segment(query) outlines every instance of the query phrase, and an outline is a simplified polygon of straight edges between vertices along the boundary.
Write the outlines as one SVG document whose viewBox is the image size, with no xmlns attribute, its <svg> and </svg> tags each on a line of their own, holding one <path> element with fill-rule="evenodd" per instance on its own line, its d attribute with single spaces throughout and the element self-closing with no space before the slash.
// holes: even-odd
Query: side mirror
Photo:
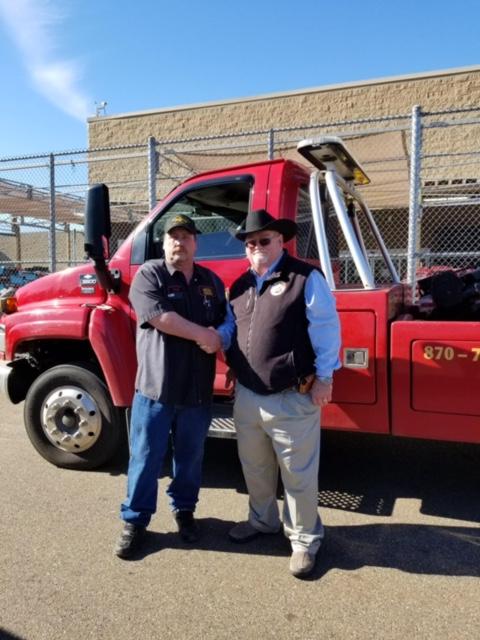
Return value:
<svg viewBox="0 0 480 640">
<path fill-rule="evenodd" d="M 109 241 L 111 234 L 111 226 L 109 196 L 108 187 L 104 184 L 95 184 L 88 190 L 85 212 L 85 240 L 84 247 L 87 255 L 94 263 L 94 268 L 99 283 L 107 292 L 118 292 L 120 283 L 118 273 L 115 278 L 106 265 L 106 261 L 109 257 Z"/>
<path fill-rule="evenodd" d="M 109 255 L 109 241 L 111 234 L 111 226 L 109 196 L 108 187 L 104 184 L 96 184 L 89 188 L 87 198 L 85 212 L 85 250 L 88 257 L 94 260 L 101 259 L 108 259 Z"/>
</svg>

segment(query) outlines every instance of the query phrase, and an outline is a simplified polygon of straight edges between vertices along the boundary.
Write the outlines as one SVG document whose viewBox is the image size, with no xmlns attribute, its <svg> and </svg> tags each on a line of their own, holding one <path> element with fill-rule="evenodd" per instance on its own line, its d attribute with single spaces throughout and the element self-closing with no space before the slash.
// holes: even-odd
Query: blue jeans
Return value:
<svg viewBox="0 0 480 640">
<path fill-rule="evenodd" d="M 168 445 L 169 434 L 172 433 L 173 456 L 173 479 L 167 490 L 172 510 L 185 510 L 194 511 L 199 495 L 205 441 L 211 420 L 211 406 L 196 406 L 192 407 L 163 404 L 148 398 L 137 392 L 133 400 L 130 434 L 130 458 L 128 472 L 127 499 L 121 504 L 121 518 L 125 521 L 144 526 L 148 525 L 152 515 L 156 510 L 159 477 Z"/>
</svg>

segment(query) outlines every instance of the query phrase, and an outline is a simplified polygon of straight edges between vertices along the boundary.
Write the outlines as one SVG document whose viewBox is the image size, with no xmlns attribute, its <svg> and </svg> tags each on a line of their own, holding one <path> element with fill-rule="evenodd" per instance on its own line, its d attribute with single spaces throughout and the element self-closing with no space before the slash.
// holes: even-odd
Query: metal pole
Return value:
<svg viewBox="0 0 480 640">
<path fill-rule="evenodd" d="M 365 254 L 363 253 L 347 213 L 343 196 L 341 195 L 337 185 L 336 172 L 334 167 L 329 167 L 330 163 L 326 163 L 327 169 L 325 173 L 325 179 L 327 188 L 341 228 L 355 266 L 365 289 L 375 289 L 375 283 L 374 278 Z"/>
<path fill-rule="evenodd" d="M 71 239 L 71 235 L 70 224 L 66 222 L 64 231 L 65 231 L 67 243 L 67 263 L 70 268 L 72 265 L 72 254 Z"/>
<path fill-rule="evenodd" d="M 273 128 L 269 130 L 268 139 L 268 157 L 269 161 L 274 159 L 274 130 Z"/>
<path fill-rule="evenodd" d="M 49 239 L 49 268 L 52 273 L 56 271 L 56 217 L 55 184 L 55 159 L 53 154 L 50 154 L 49 158 L 50 180 L 50 216 Z"/>
<path fill-rule="evenodd" d="M 421 165 L 422 133 L 421 106 L 415 105 L 412 110 L 411 139 L 410 195 L 408 234 L 407 261 L 407 283 L 411 285 L 412 289 L 412 302 L 416 301 L 416 277 L 419 247 L 420 247 L 420 225 L 422 212 L 421 193 Z"/>
<path fill-rule="evenodd" d="M 310 183 L 309 188 L 312 211 L 312 217 L 314 230 L 319 254 L 320 262 L 326 280 L 331 290 L 336 289 L 329 252 L 328 243 L 326 234 L 322 206 L 319 189 L 319 179 L 320 171 L 313 171 L 310 176 Z"/>
<path fill-rule="evenodd" d="M 14 234 L 15 238 L 15 244 L 16 252 L 15 250 L 16 264 L 16 269 L 19 270 L 22 268 L 21 234 L 19 220 L 18 218 L 12 218 L 12 230 Z"/>
<path fill-rule="evenodd" d="M 72 254 L 73 264 L 77 264 L 77 229 L 73 227 L 73 241 Z"/>
<path fill-rule="evenodd" d="M 149 135 L 148 142 L 148 183 L 149 205 L 150 209 L 153 209 L 157 203 L 156 188 L 157 161 L 156 142 L 155 138 Z"/>
</svg>

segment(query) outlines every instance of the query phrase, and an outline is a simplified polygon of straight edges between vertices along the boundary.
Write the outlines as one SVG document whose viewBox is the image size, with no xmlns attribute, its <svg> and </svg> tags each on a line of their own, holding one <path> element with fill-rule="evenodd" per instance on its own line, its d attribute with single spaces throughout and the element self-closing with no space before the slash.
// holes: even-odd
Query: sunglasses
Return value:
<svg viewBox="0 0 480 640">
<path fill-rule="evenodd" d="M 262 247 L 266 247 L 267 246 L 272 242 L 273 238 L 262 238 L 258 240 L 248 240 L 245 242 L 245 246 L 251 249 L 256 247 L 258 245 L 257 244 Z"/>
</svg>

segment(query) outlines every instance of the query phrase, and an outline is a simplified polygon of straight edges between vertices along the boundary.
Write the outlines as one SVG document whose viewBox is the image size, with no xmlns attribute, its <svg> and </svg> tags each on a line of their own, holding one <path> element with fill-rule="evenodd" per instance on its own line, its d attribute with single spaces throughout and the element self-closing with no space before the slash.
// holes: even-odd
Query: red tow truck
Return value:
<svg viewBox="0 0 480 640">
<path fill-rule="evenodd" d="M 23 401 L 26 432 L 40 455 L 59 467 L 80 469 L 95 468 L 112 458 L 126 432 L 136 369 L 135 340 L 135 316 L 128 299 L 129 285 L 142 262 L 162 256 L 163 227 L 166 213 L 186 213 L 194 218 L 199 230 L 197 260 L 217 272 L 227 286 L 247 267 L 243 245 L 231 233 L 242 227 L 248 210 L 266 208 L 274 217 L 290 217 L 298 223 L 299 234 L 286 245 L 293 255 L 320 265 L 335 296 L 342 327 L 341 370 L 336 373 L 332 403 L 323 411 L 322 423 L 325 428 L 474 443 L 480 443 L 480 395 L 477 390 L 480 368 L 480 333 L 476 272 L 460 276 L 453 272 L 441 273 L 420 281 L 420 303 L 412 305 L 411 287 L 401 282 L 369 209 L 357 188 L 369 179 L 339 138 L 327 137 L 298 143 L 299 161 L 279 159 L 202 173 L 183 182 L 160 202 L 111 257 L 107 254 L 111 228 L 107 187 L 98 184 L 90 190 L 85 215 L 85 246 L 90 262 L 45 276 L 1 298 L 0 339 L 0 388 L 14 404 Z M 212 435 L 233 436 L 230 399 L 224 385 L 225 365 L 219 358 L 215 384 L 216 412 L 211 429 Z"/>
</svg>

